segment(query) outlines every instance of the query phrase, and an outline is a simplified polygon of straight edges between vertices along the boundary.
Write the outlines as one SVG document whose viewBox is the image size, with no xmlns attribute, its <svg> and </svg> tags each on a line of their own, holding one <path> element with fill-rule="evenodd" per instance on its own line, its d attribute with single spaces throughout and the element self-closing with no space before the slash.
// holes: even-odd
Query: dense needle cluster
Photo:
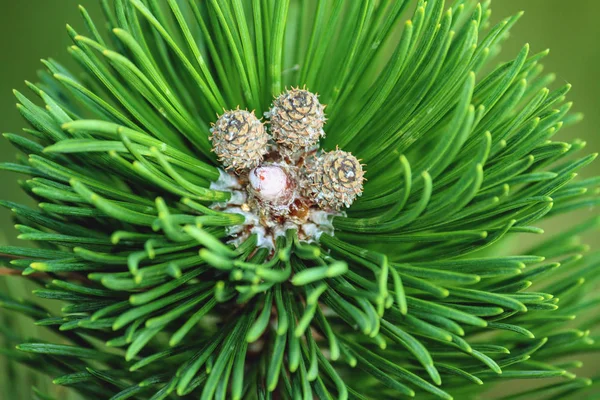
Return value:
<svg viewBox="0 0 600 400">
<path fill-rule="evenodd" d="M 33 200 L 31 207 L 2 199 L 1 205 L 13 211 L 18 238 L 28 244 L 0 247 L 0 274 L 29 282 L 35 295 L 21 300 L 9 285 L 0 295 L 6 356 L 50 376 L 54 383 L 79 392 L 86 400 L 163 399 L 371 399 L 568 398 L 574 394 L 593 397 L 600 387 L 598 377 L 577 377 L 578 355 L 598 351 L 600 255 L 579 241 L 580 233 L 600 227 L 598 178 L 578 179 L 577 174 L 597 156 L 584 153 L 584 141 L 561 139 L 559 132 L 580 118 L 566 98 L 570 85 L 555 86 L 540 64 L 548 52 L 533 53 L 527 44 L 508 62 L 497 64 L 494 58 L 520 14 L 491 25 L 491 1 L 395 0 L 279 0 L 275 1 L 103 0 L 104 20 L 92 18 L 82 6 L 83 30 L 67 29 L 73 43 L 67 50 L 79 66 L 72 71 L 55 60 L 46 60 L 38 83 L 27 82 L 27 95 L 17 90 L 18 109 L 29 125 L 23 132 L 4 135 L 20 151 L 16 161 L 0 164 L 1 169 L 19 174 L 21 187 Z M 543 233 L 541 220 L 583 209 L 590 217 L 556 234 Z M 12 321 L 13 310 L 53 333 L 42 337 Z M 29 387 L 11 388 L 23 400 L 35 397 Z M 512 379 L 539 379 L 531 387 L 512 383 Z"/>
</svg>

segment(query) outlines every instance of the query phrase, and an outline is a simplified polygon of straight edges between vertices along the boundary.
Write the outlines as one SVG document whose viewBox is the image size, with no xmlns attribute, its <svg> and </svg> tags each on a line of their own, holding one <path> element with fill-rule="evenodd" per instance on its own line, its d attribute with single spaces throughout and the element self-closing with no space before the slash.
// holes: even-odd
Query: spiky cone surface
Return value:
<svg viewBox="0 0 600 400">
<path fill-rule="evenodd" d="M 304 190 L 307 198 L 313 199 L 322 209 L 332 209 L 338 211 L 344 207 L 350 207 L 357 197 L 362 195 L 363 189 L 364 173 L 363 168 L 359 160 L 348 152 L 339 150 L 329 152 L 325 152 L 312 160 L 308 160 L 304 168 L 305 178 Z"/>
<path fill-rule="evenodd" d="M 211 140 L 213 144 L 213 149 L 223 166 L 237 170 L 249 169 L 258 166 L 267 152 L 269 137 L 262 122 L 255 116 L 254 112 L 239 109 L 224 112 L 217 120 L 212 129 L 212 133 Z"/>
<path fill-rule="evenodd" d="M 294 154 L 314 146 L 325 134 L 323 128 L 325 121 L 324 106 L 320 103 L 317 95 L 305 89 L 293 88 L 284 92 L 273 101 L 273 106 L 268 114 L 270 123 L 270 131 L 275 141 L 282 147 L 282 151 L 290 154 Z"/>
<path fill-rule="evenodd" d="M 4 136 L 22 152 L 16 162 L 0 164 L 1 169 L 18 173 L 23 189 L 33 199 L 31 207 L 4 200 L 0 204 L 12 210 L 22 246 L 0 247 L 1 267 L 36 286 L 34 294 L 22 300 L 0 293 L 4 322 L 16 312 L 28 316 L 53 335 L 37 335 L 22 320 L 1 325 L 6 350 L 1 353 L 47 375 L 64 388 L 52 397 L 63 398 L 64 390 L 78 391 L 86 400 L 125 399 L 292 399 L 505 398 L 507 389 L 518 398 L 594 398 L 600 386 L 592 371 L 575 368 L 580 355 L 598 351 L 599 254 L 577 241 L 582 232 L 598 228 L 598 179 L 575 177 L 596 155 L 585 153 L 584 142 L 559 135 L 579 117 L 565 100 L 570 85 L 555 86 L 539 65 L 547 52 L 533 53 L 526 45 L 506 64 L 493 60 L 519 15 L 489 25 L 491 2 L 455 1 L 447 9 L 443 1 L 308 1 L 303 8 L 290 1 L 128 1 L 102 1 L 106 19 L 84 13 L 84 29 L 67 28 L 74 45 L 68 49 L 78 65 L 73 71 L 53 60 L 45 60 L 39 82 L 16 94 L 28 130 Z M 271 249 L 264 246 L 250 224 L 240 175 L 226 173 L 212 150 L 209 128 L 217 113 L 236 105 L 262 115 L 284 88 L 305 85 L 327 105 L 327 135 L 320 143 L 324 152 L 339 148 L 361 160 L 369 174 L 361 196 L 343 213 L 319 213 L 305 217 L 312 241 L 301 241 L 295 231 L 282 229 Z M 584 208 L 589 217 L 557 232 L 545 232 L 539 227 L 543 220 Z M 20 389 L 18 399 L 33 399 L 31 385 Z M 248 236 L 236 246 L 230 240 L 240 230 Z M 528 389 L 513 379 L 539 379 Z"/>
</svg>

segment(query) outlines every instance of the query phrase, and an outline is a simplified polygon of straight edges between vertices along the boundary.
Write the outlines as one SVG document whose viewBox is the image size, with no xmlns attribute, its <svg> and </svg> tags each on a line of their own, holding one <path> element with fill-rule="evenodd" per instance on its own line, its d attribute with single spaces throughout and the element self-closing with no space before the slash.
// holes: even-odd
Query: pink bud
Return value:
<svg viewBox="0 0 600 400">
<path fill-rule="evenodd" d="M 274 164 L 266 164 L 251 170 L 249 176 L 251 190 L 259 200 L 270 204 L 274 206 L 288 206 L 292 202 L 294 195 L 294 184 L 292 180 L 285 169 L 278 165 Z"/>
</svg>

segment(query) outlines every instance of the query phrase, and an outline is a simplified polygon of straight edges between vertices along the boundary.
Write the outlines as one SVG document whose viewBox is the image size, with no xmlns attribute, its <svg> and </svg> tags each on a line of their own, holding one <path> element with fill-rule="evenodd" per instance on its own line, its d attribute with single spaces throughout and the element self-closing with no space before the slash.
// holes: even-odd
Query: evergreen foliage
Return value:
<svg viewBox="0 0 600 400">
<path fill-rule="evenodd" d="M 21 153 L 17 162 L 1 164 L 0 168 L 26 176 L 21 187 L 37 202 L 37 209 L 2 200 L 13 212 L 20 239 L 37 243 L 36 247 L 0 247 L 2 267 L 38 284 L 37 298 L 63 301 L 61 312 L 54 314 L 34 299 L 16 300 L 0 294 L 1 306 L 28 316 L 63 338 L 56 344 L 3 331 L 14 347 L 2 353 L 51 376 L 56 384 L 71 387 L 88 399 L 228 399 L 394 399 L 407 397 L 461 399 L 484 395 L 498 383 L 514 379 L 557 378 L 510 398 L 563 398 L 577 391 L 593 396 L 600 388 L 600 381 L 577 377 L 572 370 L 580 363 L 562 358 L 599 349 L 590 330 L 600 319 L 596 314 L 600 298 L 591 292 L 599 277 L 600 253 L 587 253 L 577 235 L 600 224 L 595 216 L 516 255 L 504 245 L 511 236 L 543 234 L 539 220 L 597 204 L 599 179 L 575 180 L 578 171 L 597 156 L 581 154 L 586 143 L 556 141 L 556 132 L 579 119 L 565 98 L 570 86 L 547 89 L 555 76 L 543 73 L 540 62 L 547 52 L 531 54 L 527 45 L 510 61 L 496 66 L 493 60 L 519 14 L 490 27 L 490 1 L 396 0 L 209 0 L 102 0 L 106 21 L 95 22 L 81 6 L 86 33 L 67 27 L 74 44 L 67 50 L 82 68 L 71 72 L 54 60 L 45 60 L 39 83 L 27 83 L 31 94 L 16 93 L 19 111 L 30 125 L 22 134 L 4 134 Z M 318 93 L 328 116 L 322 148 L 350 151 L 366 165 L 364 193 L 343 216 L 333 218 L 334 234 L 322 234 L 318 243 L 301 242 L 294 230 L 279 238 L 274 252 L 258 247 L 256 235 L 235 247 L 227 244 L 228 229 L 244 223 L 244 216 L 212 210 L 210 204 L 227 201 L 231 193 L 210 186 L 222 174 L 210 142 L 210 125 L 224 109 L 247 108 L 261 116 L 285 87 L 305 86 Z"/>
</svg>

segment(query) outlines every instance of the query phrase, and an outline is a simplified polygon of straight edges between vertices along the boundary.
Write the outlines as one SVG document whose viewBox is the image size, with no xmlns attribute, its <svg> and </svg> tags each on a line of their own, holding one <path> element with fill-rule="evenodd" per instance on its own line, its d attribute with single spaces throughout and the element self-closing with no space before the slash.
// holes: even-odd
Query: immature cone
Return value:
<svg viewBox="0 0 600 400">
<path fill-rule="evenodd" d="M 274 139 L 282 148 L 287 153 L 296 153 L 316 144 L 325 134 L 323 130 L 323 126 L 325 121 L 324 112 L 324 106 L 320 104 L 317 95 L 303 89 L 293 89 L 285 92 L 274 100 L 273 106 L 268 114 L 270 118 L 271 130 Z"/>
<path fill-rule="evenodd" d="M 265 163 L 251 170 L 249 174 L 249 182 L 248 191 L 255 199 L 268 208 L 275 215 L 284 215 L 289 212 L 289 208 L 296 196 L 295 169 L 287 165 L 283 164 Z"/>
<path fill-rule="evenodd" d="M 211 140 L 213 143 L 213 150 L 217 155 L 221 163 L 227 168 L 232 168 L 236 170 L 247 169 L 253 168 L 259 165 L 268 149 L 267 145 L 269 137 L 263 125 L 256 117 L 252 111 L 238 110 L 227 111 L 221 116 L 218 119 L 211 130 L 212 132 Z"/>
<path fill-rule="evenodd" d="M 308 180 L 307 185 L 305 185 L 305 195 L 313 199 L 321 208 L 339 210 L 343 207 L 348 207 L 353 203 L 357 196 L 361 196 L 363 189 L 364 171 L 358 159 L 348 152 L 338 150 L 325 153 L 305 165 L 305 174 Z"/>
</svg>

